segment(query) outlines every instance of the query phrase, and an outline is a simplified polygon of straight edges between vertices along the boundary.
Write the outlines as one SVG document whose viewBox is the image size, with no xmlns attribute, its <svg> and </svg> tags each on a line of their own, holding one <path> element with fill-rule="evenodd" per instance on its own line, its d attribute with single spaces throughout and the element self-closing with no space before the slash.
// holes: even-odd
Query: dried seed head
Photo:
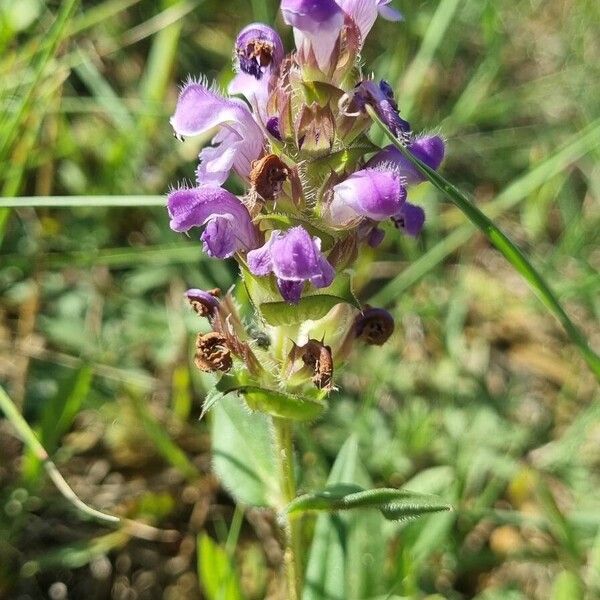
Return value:
<svg viewBox="0 0 600 600">
<path fill-rule="evenodd" d="M 331 390 L 332 386 L 333 370 L 333 362 L 331 348 L 316 340 L 310 339 L 304 346 L 297 348 L 305 365 L 313 371 L 312 381 L 318 389 Z"/>
<path fill-rule="evenodd" d="M 219 304 L 218 298 L 221 296 L 221 289 L 215 288 L 207 291 L 196 289 L 187 290 L 185 294 L 194 311 L 200 316 L 205 317 L 212 317 Z"/>
<path fill-rule="evenodd" d="M 366 306 L 364 310 L 357 316 L 354 325 L 354 329 L 356 337 L 362 339 L 365 343 L 373 345 L 381 345 L 385 343 L 393 333 L 395 327 L 394 320 L 390 313 L 384 309 Z"/>
<path fill-rule="evenodd" d="M 282 186 L 288 177 L 289 173 L 288 167 L 283 163 L 279 157 L 273 154 L 269 154 L 261 159 L 253 162 L 250 174 L 250 180 L 254 190 L 265 200 L 270 200 L 277 196 L 281 191 Z"/>
<path fill-rule="evenodd" d="M 206 334 L 199 334 L 196 343 L 195 364 L 201 370 L 207 372 L 221 371 L 226 372 L 231 368 L 232 364 L 231 352 L 226 344 L 226 338 L 221 334 L 214 331 Z"/>
</svg>

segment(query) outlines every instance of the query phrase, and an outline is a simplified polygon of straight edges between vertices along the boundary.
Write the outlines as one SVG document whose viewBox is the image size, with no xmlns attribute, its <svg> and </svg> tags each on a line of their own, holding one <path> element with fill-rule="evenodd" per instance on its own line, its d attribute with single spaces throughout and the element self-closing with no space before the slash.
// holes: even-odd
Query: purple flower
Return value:
<svg viewBox="0 0 600 600">
<path fill-rule="evenodd" d="M 221 290 L 211 290 L 210 292 L 195 288 L 193 288 L 186 291 L 185 295 L 195 312 L 201 316 L 212 317 L 219 306 L 219 300 L 217 294 Z"/>
<path fill-rule="evenodd" d="M 404 230 L 406 234 L 415 237 L 421 233 L 425 220 L 425 215 L 424 210 L 420 207 L 407 202 L 405 202 L 398 214 L 392 217 L 392 220 L 397 228 Z"/>
<path fill-rule="evenodd" d="M 206 227 L 200 238 L 203 242 L 203 249 L 210 256 L 221 258 L 228 258 L 237 252 L 250 250 L 260 245 L 257 233 L 247 209 L 236 196 L 221 188 L 213 185 L 206 185 L 198 187 L 177 189 L 171 192 L 168 197 L 168 211 L 171 218 L 170 223 L 171 229 L 178 232 L 186 232 L 193 227 Z"/>
<path fill-rule="evenodd" d="M 360 31 L 362 44 L 372 28 L 378 15 L 387 20 L 392 21 L 399 21 L 403 18 L 400 12 L 389 6 L 392 0 L 336 0 L 337 3 L 354 22 Z"/>
<path fill-rule="evenodd" d="M 366 106 L 370 105 L 381 119 L 390 129 L 397 136 L 402 136 L 409 133 L 411 130 L 410 124 L 399 116 L 398 107 L 394 97 L 393 91 L 389 83 L 383 80 L 378 84 L 370 80 L 361 81 L 350 93 L 344 95 L 340 101 L 340 107 L 343 113 L 349 116 L 355 116 L 364 111 Z"/>
<path fill-rule="evenodd" d="M 199 135 L 219 126 L 220 130 L 211 142 L 217 146 L 204 148 L 200 153 L 200 163 L 197 170 L 198 183 L 220 185 L 226 180 L 232 168 L 242 178 L 248 178 L 252 162 L 258 158 L 263 150 L 264 138 L 262 131 L 245 104 L 241 100 L 225 98 L 213 90 L 206 87 L 203 83 L 191 81 L 183 87 L 178 100 L 175 112 L 169 121 L 177 135 L 184 136 Z"/>
<path fill-rule="evenodd" d="M 254 23 L 244 28 L 238 35 L 235 45 L 235 60 L 237 73 L 228 88 L 229 94 L 242 94 L 251 101 L 255 97 L 259 106 L 265 105 L 267 100 L 270 87 L 277 74 L 280 65 L 284 57 L 284 48 L 280 37 L 276 31 L 262 23 Z"/>
<path fill-rule="evenodd" d="M 329 217 L 332 223 L 337 226 L 347 226 L 363 216 L 375 221 L 380 221 L 398 214 L 406 200 L 406 190 L 403 180 L 396 172 L 377 169 L 368 168 L 356 172 L 333 188 L 333 196 L 329 206 Z"/>
<path fill-rule="evenodd" d="M 335 276 L 335 270 L 320 251 L 321 241 L 316 237 L 312 238 L 303 227 L 297 226 L 286 231 L 274 230 L 266 244 L 260 248 L 249 252 L 247 256 L 247 261 L 250 272 L 258 276 L 268 276 L 271 272 L 275 275 L 278 287 L 282 296 L 288 303 L 295 304 L 299 302 L 306 282 L 310 282 L 315 288 L 322 288 L 330 286 Z"/>
<path fill-rule="evenodd" d="M 344 24 L 344 12 L 334 0 L 282 0 L 281 9 L 285 23 L 294 27 L 294 36 L 297 50 L 307 56 L 312 51 L 319 69 L 325 72 L 329 70 L 332 54 Z"/>
<path fill-rule="evenodd" d="M 269 134 L 273 136 L 277 140 L 281 141 L 282 139 L 280 127 L 280 119 L 274 116 L 269 118 L 266 123 L 265 127 Z"/>
<path fill-rule="evenodd" d="M 394 169 L 401 176 L 405 179 L 408 185 L 415 185 L 427 180 L 426 177 L 406 158 L 402 154 L 395 146 L 389 145 L 373 156 L 367 164 L 368 167 Z M 443 139 L 439 136 L 423 136 L 412 141 L 407 147 L 412 154 L 432 169 L 437 170 L 440 166 L 444 158 L 445 152 L 445 144 Z"/>
</svg>

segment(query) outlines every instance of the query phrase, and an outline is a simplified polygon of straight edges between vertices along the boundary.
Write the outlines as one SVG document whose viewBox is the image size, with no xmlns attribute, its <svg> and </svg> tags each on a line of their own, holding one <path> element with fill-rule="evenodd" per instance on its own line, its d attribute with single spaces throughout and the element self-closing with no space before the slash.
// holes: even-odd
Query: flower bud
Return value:
<svg viewBox="0 0 600 600">
<path fill-rule="evenodd" d="M 385 309 L 366 306 L 364 310 L 357 316 L 354 325 L 354 330 L 356 337 L 371 345 L 383 345 L 393 333 L 395 327 L 393 318 L 389 312 Z"/>
<path fill-rule="evenodd" d="M 339 102 L 339 106 L 342 113 L 350 116 L 357 115 L 365 111 L 367 105 L 371 106 L 388 128 L 398 137 L 404 138 L 410 134 L 411 128 L 410 124 L 400 117 L 398 107 L 391 86 L 383 79 L 378 85 L 375 81 L 363 80 L 353 90 L 342 97 Z"/>
</svg>

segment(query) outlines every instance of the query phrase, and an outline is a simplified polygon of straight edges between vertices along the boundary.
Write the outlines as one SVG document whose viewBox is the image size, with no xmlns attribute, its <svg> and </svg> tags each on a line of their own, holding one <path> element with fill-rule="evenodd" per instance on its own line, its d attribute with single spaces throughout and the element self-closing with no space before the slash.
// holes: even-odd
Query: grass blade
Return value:
<svg viewBox="0 0 600 600">
<path fill-rule="evenodd" d="M 529 261 L 524 254 L 488 217 L 469 201 L 465 195 L 438 173 L 413 156 L 397 139 L 371 108 L 367 107 L 372 118 L 383 130 L 394 146 L 438 189 L 467 216 L 472 223 L 482 232 L 526 280 L 544 304 L 558 319 L 562 324 L 568 335 L 580 350 L 587 363 L 598 379 L 600 379 L 600 357 L 590 348 L 584 335 L 572 321 L 543 277 Z"/>
<path fill-rule="evenodd" d="M 55 465 L 50 459 L 46 451 L 30 427 L 2 387 L 0 387 L 0 408 L 14 428 L 23 442 L 43 464 L 49 476 L 57 488 L 64 497 L 78 509 L 89 516 L 106 522 L 117 523 L 121 520 L 118 517 L 101 512 L 85 504 L 75 493 L 60 473 Z"/>
<path fill-rule="evenodd" d="M 145 195 L 111 196 L 98 195 L 94 196 L 62 196 L 40 197 L 18 197 L 4 198 L 0 199 L 0 208 L 21 208 L 25 207 L 36 208 L 82 207 L 135 207 L 158 206 L 166 206 L 166 196 L 158 195 Z"/>
</svg>

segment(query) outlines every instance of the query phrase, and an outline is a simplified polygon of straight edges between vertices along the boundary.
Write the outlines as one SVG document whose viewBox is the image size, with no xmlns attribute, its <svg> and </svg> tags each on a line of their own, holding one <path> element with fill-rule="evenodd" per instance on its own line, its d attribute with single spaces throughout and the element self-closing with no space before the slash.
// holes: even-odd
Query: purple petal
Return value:
<svg viewBox="0 0 600 600">
<path fill-rule="evenodd" d="M 238 198 L 229 192 L 217 186 L 208 185 L 199 187 L 175 190 L 169 194 L 167 204 L 169 214 L 171 218 L 170 225 L 173 230 L 180 232 L 187 231 L 193 227 L 208 226 L 202 238 L 206 249 L 214 256 L 224 258 L 240 250 L 246 251 L 255 248 L 258 244 L 257 234 L 248 211 Z"/>
<path fill-rule="evenodd" d="M 179 97 L 175 112 L 170 121 L 173 128 L 178 135 L 184 136 L 199 135 L 218 126 L 224 127 L 213 139 L 213 143 L 219 147 L 206 147 L 200 154 L 201 163 L 198 172 L 199 183 L 211 183 L 219 185 L 225 181 L 232 167 L 240 176 L 248 178 L 252 162 L 258 158 L 262 151 L 264 140 L 261 129 L 244 103 L 236 99 L 227 99 L 200 83 L 191 82 L 184 87 Z"/>
<path fill-rule="evenodd" d="M 247 262 L 250 272 L 258 276 L 265 276 L 270 274 L 273 270 L 273 265 L 271 257 L 271 246 L 275 236 L 281 233 L 277 231 L 273 231 L 270 240 L 260 248 L 248 252 L 247 257 Z"/>
<path fill-rule="evenodd" d="M 208 307 L 215 309 L 219 306 L 219 299 L 214 295 L 210 293 L 200 289 L 196 288 L 191 288 L 193 289 L 188 289 L 185 293 L 186 298 L 191 302 L 197 302 Z"/>
<path fill-rule="evenodd" d="M 175 112 L 169 121 L 177 135 L 186 136 L 199 135 L 218 125 L 230 122 L 236 122 L 242 120 L 245 107 L 237 101 L 226 99 L 209 89 L 201 83 L 190 82 L 183 87 L 178 100 Z"/>
<path fill-rule="evenodd" d="M 281 279 L 277 279 L 277 286 L 284 300 L 291 304 L 298 304 L 301 298 L 301 295 L 305 285 L 305 281 L 290 281 Z"/>
<path fill-rule="evenodd" d="M 329 209 L 332 222 L 342 227 L 358 216 L 367 217 L 377 222 L 393 216 L 399 212 L 406 198 L 406 191 L 401 179 L 396 172 L 372 169 L 368 168 L 356 172 L 333 188 L 333 196 Z"/>
<path fill-rule="evenodd" d="M 391 145 L 389 145 L 379 152 L 367 163 L 367 167 L 376 168 L 392 168 L 398 172 L 406 181 L 410 185 L 415 185 L 427 180 L 425 176 L 406 158 L 402 154 L 398 149 Z M 437 170 L 443 161 L 445 150 L 445 144 L 443 140 L 440 136 L 424 136 L 415 140 L 409 144 L 408 148 L 411 153 L 432 169 Z"/>
<path fill-rule="evenodd" d="M 403 16 L 401 12 L 394 8 L 390 6 L 391 0 L 378 0 L 378 11 L 380 16 L 386 20 L 394 22 L 398 22 L 403 20 Z"/>
<path fill-rule="evenodd" d="M 320 238 L 312 238 L 300 225 L 284 232 L 277 230 L 273 231 L 269 240 L 263 247 L 248 253 L 247 261 L 250 272 L 258 276 L 264 276 L 272 273 L 276 276 L 277 284 L 284 299 L 291 303 L 298 303 L 306 281 L 310 281 L 315 287 L 322 288 L 331 285 L 335 276 L 335 270 L 320 251 Z"/>
<path fill-rule="evenodd" d="M 334 0 L 282 0 L 281 5 L 281 9 L 285 23 L 303 31 L 316 31 L 319 24 L 323 24 L 331 20 L 331 18 L 341 13 L 340 8 Z"/>
<path fill-rule="evenodd" d="M 271 252 L 273 263 L 273 271 L 277 278 L 288 280 L 303 281 L 317 276 L 322 272 L 319 264 L 320 250 L 320 241 L 313 240 L 303 227 L 298 226 L 290 229 L 282 235 L 278 235 L 272 243 Z"/>
<path fill-rule="evenodd" d="M 402 16 L 394 9 L 386 5 L 392 0 L 336 0 L 338 4 L 357 26 L 359 29 L 363 43 L 373 26 L 378 15 L 393 21 L 401 20 Z"/>
<path fill-rule="evenodd" d="M 281 8 L 285 23 L 294 27 L 294 36 L 297 50 L 307 56 L 313 51 L 319 70 L 328 71 L 333 51 L 344 24 L 344 13 L 334 0 L 282 0 Z"/>
<path fill-rule="evenodd" d="M 318 262 L 320 273 L 310 279 L 310 280 L 314 287 L 319 288 L 325 288 L 332 284 L 335 277 L 335 269 L 321 253 L 319 256 Z"/>
<path fill-rule="evenodd" d="M 210 257 L 227 258 L 235 254 L 238 248 L 235 223 L 231 215 L 212 217 L 206 223 L 205 229 L 200 238 L 203 243 L 203 249 Z"/>
<path fill-rule="evenodd" d="M 269 77 L 264 77 L 259 79 L 247 73 L 240 71 L 234 77 L 229 84 L 227 90 L 230 95 L 242 95 L 252 103 L 257 105 L 261 109 L 266 108 L 266 104 L 268 100 L 269 92 Z"/>
<path fill-rule="evenodd" d="M 396 226 L 404 230 L 409 235 L 415 237 L 419 235 L 423 228 L 425 220 L 425 215 L 424 211 L 421 207 L 405 202 L 400 212 L 392 218 Z"/>
<path fill-rule="evenodd" d="M 375 227 L 370 231 L 367 240 L 367 242 L 370 247 L 375 248 L 379 246 L 382 243 L 385 236 L 385 231 L 379 228 Z"/>
<path fill-rule="evenodd" d="M 281 141 L 282 139 L 280 128 L 280 121 L 278 117 L 270 117 L 267 121 L 265 126 L 268 132 L 277 140 Z"/>
</svg>

